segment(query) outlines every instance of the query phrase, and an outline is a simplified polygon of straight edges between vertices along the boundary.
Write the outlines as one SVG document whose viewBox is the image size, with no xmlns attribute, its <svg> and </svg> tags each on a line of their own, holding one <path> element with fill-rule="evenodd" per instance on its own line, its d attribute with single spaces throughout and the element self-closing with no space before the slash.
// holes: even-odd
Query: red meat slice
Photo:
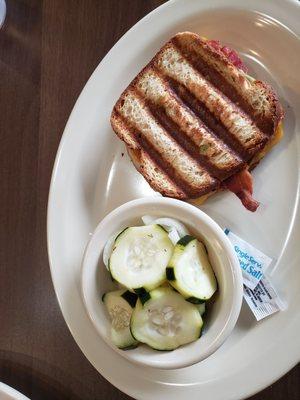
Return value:
<svg viewBox="0 0 300 400">
<path fill-rule="evenodd" d="M 254 212 L 258 208 L 259 204 L 252 196 L 253 192 L 253 179 L 250 173 L 246 168 L 238 173 L 224 181 L 223 184 L 226 188 L 235 193 L 237 197 L 241 200 L 242 204 L 250 211 Z"/>
</svg>

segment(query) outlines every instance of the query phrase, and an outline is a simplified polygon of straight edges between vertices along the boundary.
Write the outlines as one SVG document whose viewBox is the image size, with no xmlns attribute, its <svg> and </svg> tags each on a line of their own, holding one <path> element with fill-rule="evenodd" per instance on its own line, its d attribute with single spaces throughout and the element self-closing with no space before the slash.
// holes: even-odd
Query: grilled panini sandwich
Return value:
<svg viewBox="0 0 300 400">
<path fill-rule="evenodd" d="M 193 33 L 183 32 L 176 35 L 164 46 L 130 84 L 122 94 L 114 107 L 111 117 L 111 123 L 115 132 L 125 143 L 136 167 L 155 190 L 166 196 L 185 200 L 194 199 L 204 200 L 215 191 L 226 188 L 234 192 L 241 200 L 245 207 L 251 211 L 255 211 L 259 203 L 252 198 L 252 178 L 249 172 L 279 139 L 281 134 L 280 129 L 283 111 L 276 95 L 271 87 L 264 83 L 248 77 L 242 69 L 244 65 L 238 65 L 213 41 L 208 41 Z"/>
</svg>

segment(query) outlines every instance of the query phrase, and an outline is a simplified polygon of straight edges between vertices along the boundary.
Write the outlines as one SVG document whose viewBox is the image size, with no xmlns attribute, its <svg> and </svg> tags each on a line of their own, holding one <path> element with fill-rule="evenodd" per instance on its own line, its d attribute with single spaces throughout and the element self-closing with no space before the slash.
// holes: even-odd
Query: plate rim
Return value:
<svg viewBox="0 0 300 400">
<path fill-rule="evenodd" d="M 87 356 L 82 344 L 77 341 L 76 334 L 73 330 L 65 314 L 61 300 L 55 285 L 54 271 L 55 271 L 51 248 L 51 221 L 55 182 L 59 167 L 60 161 L 66 141 L 69 135 L 68 128 L 73 117 L 79 106 L 80 100 L 88 91 L 102 65 L 108 61 L 111 53 L 121 46 L 126 39 L 128 35 L 133 34 L 137 27 L 141 25 L 156 14 L 164 10 L 177 4 L 184 3 L 185 0 L 169 0 L 146 15 L 130 28 L 125 33 L 112 47 L 99 63 L 87 81 L 77 99 L 73 107 L 63 131 L 56 155 L 51 177 L 47 209 L 47 245 L 48 255 L 51 277 L 57 300 L 64 319 L 76 343 L 87 359 L 103 377 L 120 390 L 132 397 L 134 393 L 120 384 L 113 378 L 109 377 L 101 371 L 101 374 Z M 232 399 L 241 399 L 255 394 L 259 392 L 276 381 L 296 365 L 300 360 L 300 354 L 296 356 L 294 355 L 294 359 L 285 363 L 288 365 L 277 369 L 277 373 L 273 373 L 272 377 L 266 378 L 261 382 L 255 386 L 255 389 L 245 391 L 238 397 L 232 397 Z M 221 0 L 214 0 L 214 4 L 218 3 L 217 8 L 232 8 L 236 0 L 230 0 L 225 3 Z M 300 3 L 296 0 L 282 0 L 279 5 L 282 9 L 284 5 L 297 6 L 300 11 Z M 248 1 L 238 7 L 248 11 L 260 11 L 249 8 L 249 5 L 256 2 L 256 0 L 252 1 Z M 300 32 L 298 33 L 295 26 L 291 29 L 284 23 L 299 40 Z M 299 201 L 295 208 L 295 214 L 299 214 Z M 272 17 L 272 9 L 268 15 Z M 279 23 L 283 23 L 282 22 L 276 18 Z M 277 4 L 280 1 L 275 0 Z"/>
<path fill-rule="evenodd" d="M 30 400 L 29 398 L 14 388 L 10 386 L 2 381 L 0 381 L 0 396 L 1 394 L 1 393 L 6 395 L 10 397 L 11 400 Z"/>
</svg>

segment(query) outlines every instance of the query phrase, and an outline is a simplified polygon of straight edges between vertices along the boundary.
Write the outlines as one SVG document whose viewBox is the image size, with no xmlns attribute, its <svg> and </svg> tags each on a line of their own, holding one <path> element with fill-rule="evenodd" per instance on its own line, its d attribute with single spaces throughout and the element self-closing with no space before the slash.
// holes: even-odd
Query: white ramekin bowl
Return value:
<svg viewBox="0 0 300 400">
<path fill-rule="evenodd" d="M 131 361 L 142 365 L 165 369 L 174 369 L 188 366 L 201 361 L 209 356 L 219 348 L 233 330 L 239 315 L 242 301 L 242 278 L 238 260 L 228 238 L 216 222 L 198 208 L 182 201 L 159 197 L 134 200 L 124 204 L 111 212 L 103 219 L 97 227 L 86 248 L 82 266 L 82 293 L 87 312 L 100 336 L 114 350 Z M 203 240 L 208 250 L 210 260 L 218 281 L 218 292 L 205 320 L 205 327 L 201 339 L 172 351 L 163 352 L 154 350 L 145 345 L 141 345 L 135 349 L 126 351 L 117 349 L 110 340 L 110 321 L 101 298 L 102 294 L 110 290 L 116 289 L 102 261 L 102 252 L 108 238 L 117 231 L 128 226 L 142 225 L 141 216 L 150 215 L 175 218 L 185 224 L 191 233 Z"/>
</svg>

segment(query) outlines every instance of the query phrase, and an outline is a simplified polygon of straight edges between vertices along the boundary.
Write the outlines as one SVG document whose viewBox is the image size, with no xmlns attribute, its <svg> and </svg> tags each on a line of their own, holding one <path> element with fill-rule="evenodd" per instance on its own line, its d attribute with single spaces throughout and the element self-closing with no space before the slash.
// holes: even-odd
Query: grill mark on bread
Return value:
<svg viewBox="0 0 300 400">
<path fill-rule="evenodd" d="M 200 119 L 205 126 L 213 132 L 220 139 L 234 152 L 245 162 L 249 161 L 257 151 L 264 147 L 267 141 L 267 137 L 256 146 L 249 149 L 245 149 L 232 133 L 223 125 L 220 121 L 205 105 L 205 104 L 198 99 L 185 87 L 176 81 L 169 77 L 169 83 L 172 88 L 176 94 L 180 97 L 187 107 L 193 111 L 196 116 Z"/>
<path fill-rule="evenodd" d="M 209 158 L 204 156 L 199 153 L 199 149 L 196 148 L 192 140 L 181 130 L 179 126 L 168 117 L 165 111 L 162 107 L 157 108 L 154 104 L 149 101 L 146 102 L 149 108 L 154 117 L 160 124 L 165 130 L 167 130 L 177 143 L 189 153 L 196 161 L 199 165 L 207 170 L 210 175 L 218 179 L 218 180 L 222 180 L 231 175 L 231 170 L 225 170 L 219 169 L 211 162 Z M 237 170 L 241 169 L 239 165 L 236 169 Z"/>
<path fill-rule="evenodd" d="M 173 44 L 169 43 L 158 55 L 155 61 L 155 65 L 166 75 L 187 88 L 197 99 L 205 104 L 205 105 L 220 121 L 240 143 L 247 151 L 265 141 L 268 140 L 267 136 L 262 132 L 258 128 L 246 114 L 221 92 L 217 89 L 209 82 L 196 70 L 190 64 Z"/>
<path fill-rule="evenodd" d="M 153 189 L 160 192 L 163 196 L 187 200 L 190 196 L 175 182 L 177 181 L 171 179 L 161 167 L 159 167 L 147 152 L 143 150 L 137 154 L 137 152 L 129 149 L 128 152 L 136 168 L 146 179 L 150 185 Z"/>
<path fill-rule="evenodd" d="M 283 111 L 276 94 L 269 85 L 259 81 L 250 84 L 244 72 L 233 66 L 222 52 L 217 50 L 199 36 L 190 32 L 188 33 L 180 33 L 171 39 L 171 41 L 200 73 L 220 90 L 229 98 L 240 107 L 248 114 L 262 132 L 269 136 L 273 135 L 279 123 L 283 116 Z M 263 89 L 265 96 L 270 107 L 267 109 L 261 106 L 260 99 L 255 97 L 254 88 L 256 93 L 259 88 Z"/>
<path fill-rule="evenodd" d="M 159 166 L 160 162 L 158 163 L 152 158 L 150 153 L 146 151 L 138 140 L 139 133 L 125 120 L 123 116 L 119 114 L 115 107 L 111 117 L 111 121 L 113 128 L 117 134 L 125 143 L 129 154 L 137 170 L 143 174 L 152 188 L 161 192 L 164 196 L 171 197 L 175 197 L 181 199 L 186 199 L 190 196 L 175 182 L 177 181 L 171 179 L 164 169 Z"/>
<path fill-rule="evenodd" d="M 203 193 L 200 188 L 195 188 L 187 183 L 177 172 L 170 162 L 162 159 L 161 155 L 144 136 L 140 133 L 136 132 L 137 141 L 143 150 L 148 154 L 155 164 L 157 168 L 165 173 L 176 185 L 178 187 L 186 194 L 186 198 L 196 198 Z M 206 189 L 210 192 L 210 187 Z M 143 169 L 143 166 L 139 167 Z"/>
<path fill-rule="evenodd" d="M 167 81 L 160 75 L 158 71 L 152 68 L 143 71 L 143 76 L 136 80 L 133 85 L 145 100 L 154 117 L 190 155 L 213 176 L 220 180 L 224 179 L 235 171 L 240 170 L 244 165 L 243 160 L 210 130 L 203 123 L 191 110 L 174 91 Z"/>
<path fill-rule="evenodd" d="M 171 135 L 154 119 L 149 109 L 146 105 L 144 99 L 139 96 L 136 90 L 130 89 L 126 93 L 117 103 L 115 109 L 132 128 L 139 133 L 137 140 L 140 145 L 142 143 L 145 150 L 150 151 L 152 148 L 152 158 L 159 154 L 161 161 L 160 165 L 168 175 L 174 171 L 176 172 L 176 182 L 181 187 L 185 186 L 184 191 L 188 191 L 191 197 L 196 197 L 212 190 L 218 186 L 219 182 L 213 177 L 194 160 L 189 153 L 188 153 L 175 142 Z"/>
<path fill-rule="evenodd" d="M 270 120 L 257 115 L 255 110 L 238 92 L 235 87 L 230 84 L 217 70 L 210 65 L 202 58 L 200 54 L 193 50 L 189 48 L 189 49 L 183 46 L 178 37 L 174 37 L 172 42 L 182 53 L 185 58 L 191 63 L 196 70 L 202 74 L 204 78 L 215 86 L 219 90 L 223 93 L 234 103 L 239 107 L 254 121 L 256 125 L 261 131 L 270 136 L 273 132 L 273 124 Z M 207 49 L 209 46 L 207 44 Z"/>
</svg>

